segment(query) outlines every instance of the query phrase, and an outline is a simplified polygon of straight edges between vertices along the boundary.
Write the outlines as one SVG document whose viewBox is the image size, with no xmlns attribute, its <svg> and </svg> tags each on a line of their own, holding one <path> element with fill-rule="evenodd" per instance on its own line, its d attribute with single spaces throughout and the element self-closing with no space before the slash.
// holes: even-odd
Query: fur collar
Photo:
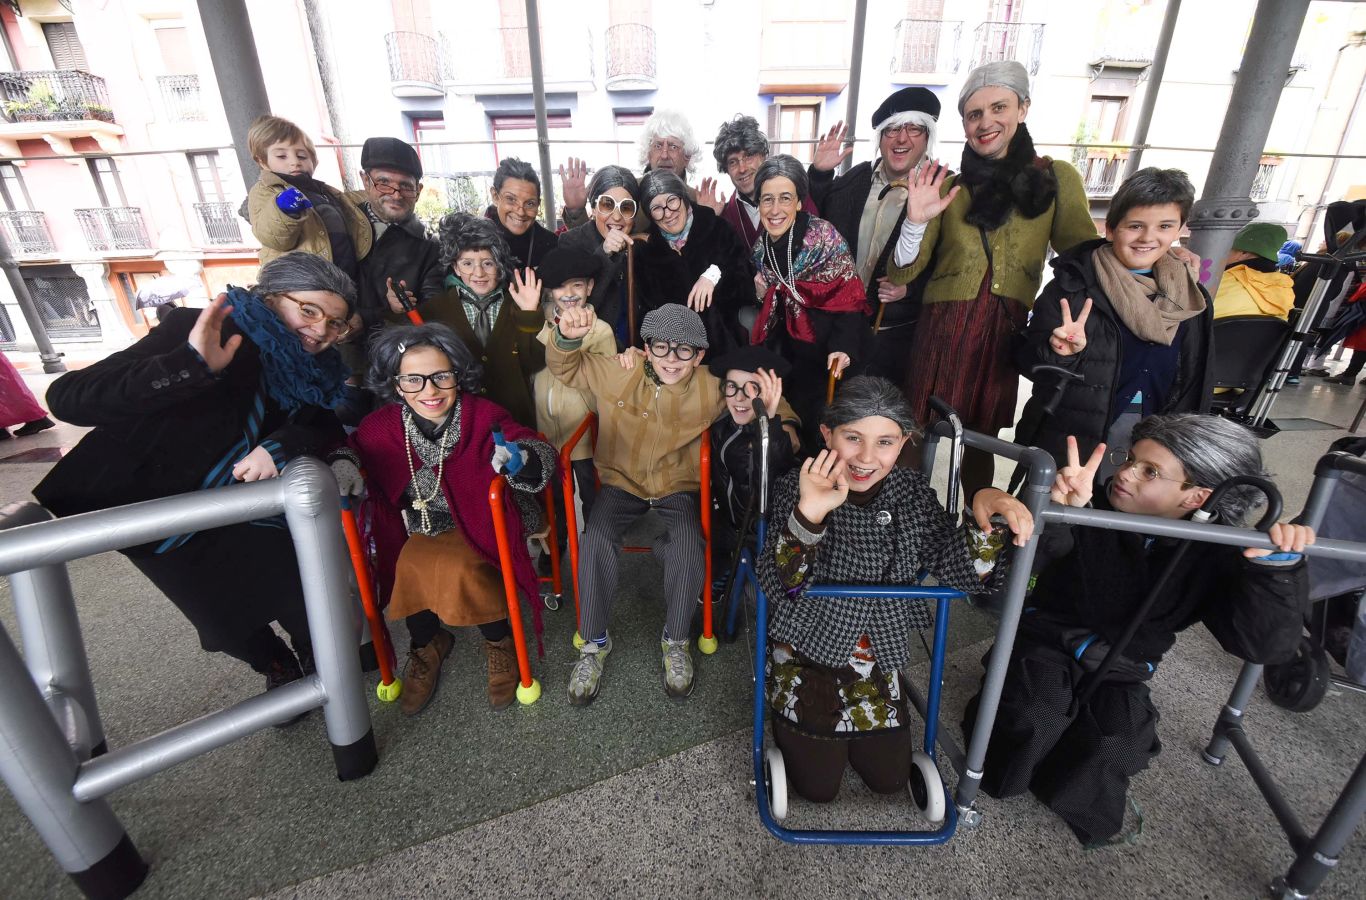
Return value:
<svg viewBox="0 0 1366 900">
<path fill-rule="evenodd" d="M 1049 159 L 1036 157 L 1034 146 L 1025 124 L 1021 123 L 1003 159 L 993 160 L 980 156 L 968 146 L 964 146 L 960 182 L 969 188 L 970 206 L 964 220 L 969 224 L 991 232 L 1003 225 L 1012 212 L 1017 211 L 1025 218 L 1032 219 L 1044 213 L 1054 201 L 1058 186 Z"/>
</svg>

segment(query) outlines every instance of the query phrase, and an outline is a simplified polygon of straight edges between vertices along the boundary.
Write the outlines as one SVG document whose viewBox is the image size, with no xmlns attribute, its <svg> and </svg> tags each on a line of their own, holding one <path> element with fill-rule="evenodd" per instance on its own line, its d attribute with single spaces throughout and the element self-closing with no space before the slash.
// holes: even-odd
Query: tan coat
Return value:
<svg viewBox="0 0 1366 900">
<path fill-rule="evenodd" d="M 596 398 L 589 392 L 572 387 L 560 382 L 547 368 L 537 372 L 533 379 L 537 428 L 557 450 L 561 449 L 588 413 L 597 411 Z M 595 320 L 593 328 L 583 341 L 583 352 L 613 358 L 616 353 L 615 337 L 610 326 L 601 320 Z M 584 437 L 570 454 L 574 461 L 592 458 L 593 452 L 590 438 Z M 539 342 L 548 347 L 553 339 L 554 325 L 548 322 L 536 337 Z"/>
<path fill-rule="evenodd" d="M 286 214 L 276 206 L 275 198 L 290 185 L 275 173 L 263 167 L 260 176 L 249 192 L 247 206 L 253 233 L 261 244 L 259 259 L 262 265 L 289 251 L 298 250 L 320 256 L 332 262 L 331 242 L 325 225 L 316 211 L 308 209 L 297 219 Z M 344 217 L 359 261 L 368 254 L 373 244 L 373 228 L 364 211 L 346 195 L 336 189 L 328 187 Z"/>
</svg>

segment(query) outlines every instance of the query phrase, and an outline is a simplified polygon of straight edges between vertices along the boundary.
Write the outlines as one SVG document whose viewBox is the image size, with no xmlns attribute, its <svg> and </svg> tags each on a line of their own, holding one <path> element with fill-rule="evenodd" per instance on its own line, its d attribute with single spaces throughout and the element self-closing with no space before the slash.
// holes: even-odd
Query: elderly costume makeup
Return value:
<svg viewBox="0 0 1366 900">
<path fill-rule="evenodd" d="M 713 142 L 713 154 L 718 171 L 730 177 L 734 190 L 719 214 L 741 238 L 747 251 L 751 251 L 763 230 L 759 222 L 759 212 L 754 191 L 754 176 L 771 151 L 769 141 L 760 129 L 757 120 L 750 116 L 736 115 L 733 119 L 722 124 Z M 818 215 L 818 208 L 809 195 L 803 202 L 802 209 L 812 215 Z"/>
<path fill-rule="evenodd" d="M 331 462 L 344 494 L 359 494 L 368 485 L 380 590 L 390 618 L 405 618 L 413 644 L 403 678 L 402 711 L 410 716 L 424 709 L 435 691 L 443 661 L 453 645 L 453 636 L 440 626 L 479 625 L 488 658 L 488 697 L 494 709 L 511 704 L 518 678 L 487 487 L 497 474 L 507 474 L 515 496 L 529 498 L 544 487 L 555 472 L 555 451 L 496 404 L 478 395 L 481 369 L 451 330 L 440 324 L 391 327 L 373 340 L 369 387 L 387 404 L 365 418 Z M 538 598 L 536 581 L 524 540 L 510 540 L 515 580 L 522 597 Z M 521 534 L 524 518 L 511 496 L 506 509 L 510 534 Z M 500 428 L 520 459 L 494 445 L 494 428 Z"/>
<path fill-rule="evenodd" d="M 701 313 L 713 354 L 749 343 L 737 316 L 742 308 L 754 306 L 754 286 L 750 255 L 736 235 L 709 207 L 690 201 L 684 181 L 669 171 L 651 171 L 642 181 L 640 201 L 650 223 L 648 238 L 636 248 L 636 277 L 639 316 L 669 301 L 688 305 Z"/>
<path fill-rule="evenodd" d="M 440 322 L 451 328 L 484 369 L 485 376 L 477 392 L 509 411 L 515 420 L 528 427 L 535 427 L 534 404 L 530 384 L 531 377 L 544 367 L 544 346 L 535 339 L 544 321 L 538 296 L 523 296 L 513 275 L 521 275 L 494 223 L 485 218 L 454 212 L 442 220 L 440 232 L 441 260 L 447 271 L 445 293 L 417 307 L 425 322 Z M 407 322 L 406 317 L 391 313 L 391 322 Z"/>
<path fill-rule="evenodd" d="M 597 170 L 589 184 L 588 199 L 591 217 L 577 225 L 561 236 L 561 246 L 591 254 L 598 258 L 601 266 L 590 301 L 598 317 L 612 327 L 620 347 L 630 343 L 626 334 L 626 276 L 627 270 L 626 237 L 644 229 L 644 216 L 638 208 L 639 185 L 635 176 L 625 167 L 610 165 Z"/>
<path fill-rule="evenodd" d="M 893 283 L 908 284 L 929 270 L 905 390 L 916 415 L 927 416 L 929 395 L 938 395 L 957 410 L 968 428 L 990 434 L 1013 423 L 1018 375 L 1010 359 L 1011 337 L 1020 332 L 1040 286 L 1047 249 L 1062 252 L 1097 236 L 1080 176 L 1070 164 L 1037 155 L 1024 122 L 1030 100 L 1027 71 L 1016 61 L 986 63 L 969 74 L 958 101 L 966 138 L 960 174 L 944 179 L 937 195 L 951 200 L 917 222 L 910 204 L 888 275 Z M 989 456 L 970 449 L 965 456 L 963 480 L 967 493 L 992 481 L 993 463 Z"/>
<path fill-rule="evenodd" d="M 345 436 L 331 408 L 340 400 L 347 371 L 332 344 L 348 333 L 356 290 L 350 278 L 320 256 L 292 251 L 261 267 L 257 284 L 250 289 L 231 288 L 204 310 L 175 309 L 159 326 L 133 346 L 56 380 L 46 394 L 54 417 L 92 429 L 33 491 L 38 500 L 56 515 L 63 516 L 273 476 L 294 456 L 323 453 Z M 273 518 L 196 533 L 187 533 L 122 551 L 195 626 L 203 649 L 227 653 L 267 676 L 268 687 L 277 687 L 312 669 L 312 655 L 296 558 L 282 519 Z M 277 620 L 293 642 L 294 652 L 270 628 Z"/>
</svg>

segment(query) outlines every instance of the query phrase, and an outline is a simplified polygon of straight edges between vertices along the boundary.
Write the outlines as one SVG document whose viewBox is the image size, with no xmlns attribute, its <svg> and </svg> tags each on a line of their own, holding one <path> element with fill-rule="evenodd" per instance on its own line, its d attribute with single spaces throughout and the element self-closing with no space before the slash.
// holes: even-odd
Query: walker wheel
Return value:
<svg viewBox="0 0 1366 900">
<path fill-rule="evenodd" d="M 780 822 L 786 818 L 788 813 L 788 793 L 784 759 L 781 751 L 775 747 L 768 747 L 765 752 L 764 775 L 772 814 L 774 819 Z"/>
<path fill-rule="evenodd" d="M 547 592 L 542 597 L 545 608 L 550 611 L 555 611 L 560 608 L 561 596 L 559 593 Z"/>
<path fill-rule="evenodd" d="M 926 820 L 932 824 L 940 824 L 945 817 L 946 807 L 945 789 L 935 761 L 924 751 L 914 750 L 911 759 L 912 764 L 908 781 L 908 788 L 917 807 Z"/>
<path fill-rule="evenodd" d="M 1263 682 L 1268 698 L 1278 706 L 1294 712 L 1306 712 L 1316 707 L 1326 694 L 1331 678 L 1328 653 L 1310 638 L 1306 636 L 1301 638 L 1295 657 L 1288 662 L 1265 666 L 1263 673 Z"/>
<path fill-rule="evenodd" d="M 525 686 L 519 683 L 516 689 L 516 697 L 520 704 L 524 706 L 528 706 L 536 702 L 540 697 L 542 693 L 542 688 L 539 680 L 533 678 L 529 686 Z"/>
<path fill-rule="evenodd" d="M 386 703 L 395 701 L 400 697 L 402 690 L 402 682 L 398 677 L 394 677 L 392 683 L 386 684 L 381 681 L 376 688 L 376 694 L 379 700 Z"/>
<path fill-rule="evenodd" d="M 709 637 L 703 636 L 698 638 L 697 645 L 700 652 L 706 655 L 714 654 L 718 648 L 718 640 L 715 636 Z"/>
<path fill-rule="evenodd" d="M 572 638 L 573 645 L 576 650 L 581 650 L 586 642 L 577 629 Z"/>
</svg>

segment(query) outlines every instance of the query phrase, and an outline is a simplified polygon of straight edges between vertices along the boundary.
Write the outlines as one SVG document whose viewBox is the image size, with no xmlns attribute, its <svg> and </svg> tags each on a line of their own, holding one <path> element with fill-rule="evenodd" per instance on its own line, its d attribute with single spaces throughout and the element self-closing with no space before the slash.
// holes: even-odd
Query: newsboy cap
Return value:
<svg viewBox="0 0 1366 900">
<path fill-rule="evenodd" d="M 373 137 L 365 140 L 361 155 L 361 169 L 367 171 L 373 168 L 382 168 L 395 170 L 410 175 L 417 180 L 422 179 L 423 171 L 419 156 L 413 147 L 400 139 L 388 137 Z"/>
<path fill-rule="evenodd" d="M 640 327 L 640 336 L 646 341 L 660 340 L 684 344 L 701 349 L 709 348 L 706 331 L 701 318 L 698 313 L 686 306 L 676 303 L 666 303 L 646 314 Z"/>
</svg>

